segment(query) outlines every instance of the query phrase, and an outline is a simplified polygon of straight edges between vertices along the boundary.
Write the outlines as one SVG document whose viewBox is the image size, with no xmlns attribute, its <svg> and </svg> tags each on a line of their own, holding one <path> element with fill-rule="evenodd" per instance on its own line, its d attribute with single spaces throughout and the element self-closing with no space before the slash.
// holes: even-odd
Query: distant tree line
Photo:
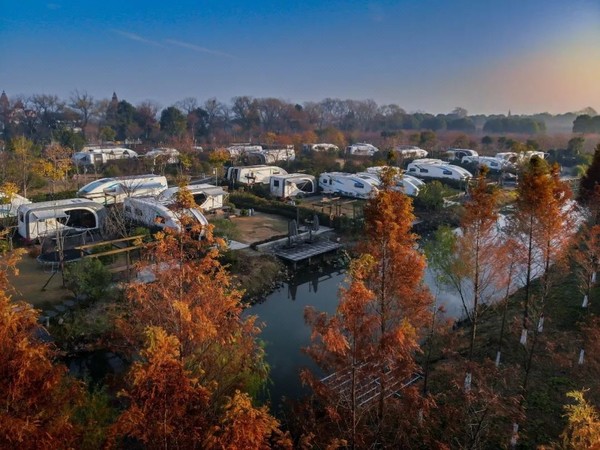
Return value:
<svg viewBox="0 0 600 450">
<path fill-rule="evenodd" d="M 534 134 L 546 131 L 546 127 L 545 122 L 527 117 L 520 117 L 510 116 L 508 117 L 496 117 L 488 119 L 483 126 L 483 131 L 491 133 L 513 133 Z"/>
<path fill-rule="evenodd" d="M 145 101 L 135 105 L 113 94 L 111 99 L 96 99 L 85 91 L 74 91 L 68 99 L 60 99 L 57 95 L 35 94 L 29 97 L 10 98 L 3 92 L 0 98 L 0 131 L 4 142 L 15 136 L 24 136 L 37 143 L 56 141 L 75 149 L 81 148 L 86 141 L 139 140 L 152 143 L 157 143 L 187 135 L 198 143 L 219 144 L 235 141 L 265 140 L 267 132 L 276 135 L 304 134 L 304 141 L 330 140 L 335 133 L 357 136 L 372 135 L 386 137 L 405 130 L 474 132 L 481 130 L 487 133 L 516 133 L 533 134 L 547 131 L 546 122 L 566 124 L 571 128 L 575 114 L 553 116 L 546 113 L 534 116 L 470 115 L 464 108 L 458 107 L 448 114 L 408 113 L 396 104 L 379 105 L 372 100 L 346 100 L 327 98 L 318 102 L 292 103 L 276 98 L 233 97 L 228 105 L 213 97 L 201 103 L 191 96 L 163 109 L 154 101 Z M 581 116 L 576 120 L 577 130 L 585 124 L 586 116 Z M 590 118 L 595 127 L 599 126 L 598 119 Z M 586 109 L 589 114 L 596 114 L 592 109 Z"/>
<path fill-rule="evenodd" d="M 592 116 L 585 114 L 577 117 L 573 124 L 573 133 L 600 133 L 600 116 Z"/>
</svg>

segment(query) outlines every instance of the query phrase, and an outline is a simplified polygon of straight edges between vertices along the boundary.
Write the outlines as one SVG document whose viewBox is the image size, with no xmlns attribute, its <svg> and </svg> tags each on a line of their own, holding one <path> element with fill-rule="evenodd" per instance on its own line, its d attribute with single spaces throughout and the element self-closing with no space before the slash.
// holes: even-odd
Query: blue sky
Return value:
<svg viewBox="0 0 600 450">
<path fill-rule="evenodd" d="M 113 92 L 133 103 L 152 98 L 165 107 L 189 95 L 203 100 L 214 96 L 227 103 L 235 95 L 272 96 L 297 103 L 329 97 L 361 99 L 372 98 L 380 104 L 396 103 L 410 111 L 447 112 L 460 105 L 472 112 L 564 112 L 591 106 L 600 111 L 600 0 L 500 0 L 311 1 L 264 0 L 260 1 L 176 1 L 82 0 L 74 1 L 0 0 L 0 88 L 10 94 L 53 93 L 65 98 L 75 89 L 86 90 L 97 98 L 109 97 Z"/>
</svg>

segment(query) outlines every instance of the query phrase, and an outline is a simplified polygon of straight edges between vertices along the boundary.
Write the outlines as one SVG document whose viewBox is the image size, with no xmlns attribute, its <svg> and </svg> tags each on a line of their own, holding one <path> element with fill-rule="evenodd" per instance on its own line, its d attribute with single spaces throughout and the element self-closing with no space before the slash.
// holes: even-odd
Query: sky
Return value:
<svg viewBox="0 0 600 450">
<path fill-rule="evenodd" d="M 274 97 L 296 103 L 330 98 L 375 100 L 379 104 L 395 103 L 411 112 L 447 113 L 459 105 L 472 113 L 558 113 L 576 111 L 588 106 L 600 111 L 600 0 L 398 0 L 394 1 L 236 0 L 102 0 L 0 0 L 0 88 L 9 95 L 54 94 L 66 99 L 75 89 L 88 92 L 98 99 L 111 97 L 112 92 L 134 104 L 150 99 L 166 107 L 186 97 L 195 97 L 202 101 L 214 97 L 227 104 L 233 96 Z"/>
</svg>

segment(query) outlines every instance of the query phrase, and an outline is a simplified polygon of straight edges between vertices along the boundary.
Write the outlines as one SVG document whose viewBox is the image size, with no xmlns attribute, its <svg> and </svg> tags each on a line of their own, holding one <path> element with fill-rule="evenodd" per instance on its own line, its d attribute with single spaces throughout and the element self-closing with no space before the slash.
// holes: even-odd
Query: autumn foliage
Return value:
<svg viewBox="0 0 600 450">
<path fill-rule="evenodd" d="M 360 247 L 361 257 L 353 261 L 347 287 L 340 290 L 340 302 L 335 315 L 331 316 L 309 309 L 306 313 L 307 322 L 312 326 L 313 345 L 306 350 L 330 377 L 321 379 L 306 371 L 302 378 L 311 386 L 316 398 L 311 414 L 322 415 L 322 421 L 315 420 L 317 431 L 312 438 L 324 445 L 336 446 L 347 445 L 352 448 L 368 447 L 375 444 L 398 448 L 405 447 L 417 433 L 419 426 L 419 411 L 425 403 L 420 397 L 418 388 L 409 382 L 420 371 L 414 357 L 420 350 L 419 339 L 429 322 L 430 312 L 430 296 L 422 281 L 425 259 L 415 248 L 416 236 L 410 231 L 414 217 L 410 200 L 403 194 L 386 187 L 378 196 L 370 200 L 365 210 L 365 239 Z"/>
<path fill-rule="evenodd" d="M 40 341 L 37 335 L 41 330 L 37 322 L 37 312 L 28 304 L 21 302 L 11 302 L 8 292 L 7 271 L 14 270 L 18 253 L 0 255 L 0 404 L 0 448 L 36 449 L 41 448 L 75 448 L 78 438 L 78 430 L 70 418 L 82 395 L 80 384 L 66 378 L 66 367 L 54 364 L 55 351 L 51 345 Z"/>
<path fill-rule="evenodd" d="M 131 440 L 144 443 L 148 448 L 243 448 L 264 448 L 271 443 L 271 438 L 285 446 L 285 438 L 278 433 L 278 423 L 265 408 L 255 407 L 248 394 L 255 392 L 265 379 L 266 369 L 262 360 L 263 353 L 256 340 L 259 329 L 253 316 L 242 317 L 241 292 L 233 288 L 230 277 L 217 258 L 223 242 L 212 236 L 211 229 L 206 229 L 202 240 L 197 240 L 198 230 L 180 233 L 158 233 L 156 242 L 140 268 L 153 276 L 152 283 L 132 283 L 126 293 L 128 313 L 120 322 L 120 329 L 133 356 L 139 348 L 141 360 L 132 366 L 126 388 L 120 393 L 127 406 L 113 430 L 113 446 L 126 447 Z M 184 206 L 189 200 L 184 191 L 180 201 Z"/>
</svg>

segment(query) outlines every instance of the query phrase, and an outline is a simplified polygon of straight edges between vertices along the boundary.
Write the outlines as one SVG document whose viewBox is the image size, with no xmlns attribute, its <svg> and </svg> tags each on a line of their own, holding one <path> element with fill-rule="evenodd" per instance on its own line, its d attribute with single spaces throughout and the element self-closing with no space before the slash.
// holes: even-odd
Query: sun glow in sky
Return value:
<svg viewBox="0 0 600 450">
<path fill-rule="evenodd" d="M 600 111 L 600 4 L 599 0 L 487 0 L 356 1 L 344 0 L 290 2 L 278 0 L 165 1 L 145 0 L 89 2 L 58 0 L 50 1 L 5 2 L 0 20 L 0 88 L 10 94 L 53 93 L 65 98 L 75 89 L 86 90 L 98 98 L 109 97 L 113 92 L 133 103 L 152 98 L 165 106 L 190 95 L 202 99 L 214 97 L 226 102 L 235 95 L 268 96 L 299 102 L 332 97 L 362 99 L 371 98 L 381 104 L 396 103 L 410 111 L 447 112 L 459 105 L 474 113 L 512 112 L 519 113 L 576 111 L 589 105 Z"/>
</svg>

